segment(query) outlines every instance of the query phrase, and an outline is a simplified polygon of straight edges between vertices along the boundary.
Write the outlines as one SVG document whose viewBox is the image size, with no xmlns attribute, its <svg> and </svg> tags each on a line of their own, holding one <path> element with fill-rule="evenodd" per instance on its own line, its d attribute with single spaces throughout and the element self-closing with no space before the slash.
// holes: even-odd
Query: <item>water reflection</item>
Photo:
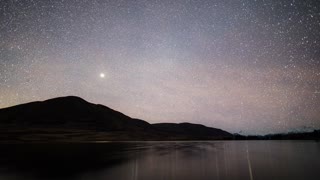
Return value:
<svg viewBox="0 0 320 180">
<path fill-rule="evenodd" d="M 75 180 L 109 179 L 126 180 L 147 179 L 159 180 L 176 179 L 186 180 L 197 179 L 235 179 L 318 179 L 320 173 L 318 170 L 320 166 L 320 143 L 312 141 L 218 141 L 214 142 L 140 142 L 118 143 L 74 144 L 22 144 L 0 145 L 1 150 L 0 161 L 0 179 L 60 179 L 77 179 Z"/>
</svg>

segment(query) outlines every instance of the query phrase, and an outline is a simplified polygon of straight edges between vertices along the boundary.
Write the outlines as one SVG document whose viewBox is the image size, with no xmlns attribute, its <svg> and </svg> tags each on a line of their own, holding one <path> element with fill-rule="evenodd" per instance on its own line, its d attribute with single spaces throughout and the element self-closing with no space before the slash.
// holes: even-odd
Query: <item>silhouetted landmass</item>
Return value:
<svg viewBox="0 0 320 180">
<path fill-rule="evenodd" d="M 168 140 L 287 140 L 296 139 L 301 140 L 320 139 L 320 130 L 315 130 L 312 132 L 278 134 L 274 134 L 262 136 L 245 136 L 237 134 L 232 134 L 220 129 L 213 128 L 198 124 L 184 123 L 166 123 L 150 124 L 147 122 L 139 119 L 135 119 L 102 105 L 90 103 L 78 97 L 72 96 L 61 97 L 48 100 L 41 102 L 35 102 L 24 104 L 2 109 L 0 109 L 0 142 L 10 142 L 14 141 L 18 142 L 39 141 L 69 141 L 73 142 L 94 141 L 119 141 Z"/>
<path fill-rule="evenodd" d="M 320 130 L 315 130 L 311 132 L 294 132 L 279 134 L 271 134 L 263 136 L 257 136 L 259 135 L 254 136 L 254 135 L 245 136 L 237 134 L 234 135 L 234 140 L 320 140 Z"/>
<path fill-rule="evenodd" d="M 203 125 L 198 124 L 184 123 L 177 124 L 173 123 L 159 123 L 157 124 L 153 124 L 153 126 L 160 130 L 169 134 L 175 134 L 179 135 L 188 139 L 201 139 L 203 140 L 212 139 L 212 137 L 230 137 L 230 133 L 227 132 L 220 129 L 213 128 L 207 127 Z"/>
<path fill-rule="evenodd" d="M 15 106 L 3 109 L 0 109 L 0 141 L 120 141 L 143 140 L 207 140 L 232 139 L 233 135 L 225 131 L 218 129 L 195 124 L 187 123 L 176 124 L 172 123 L 154 124 L 154 125 L 142 120 L 131 118 L 119 112 L 102 105 L 90 103 L 78 97 L 70 96 L 51 99 L 41 102 L 34 102 Z"/>
</svg>

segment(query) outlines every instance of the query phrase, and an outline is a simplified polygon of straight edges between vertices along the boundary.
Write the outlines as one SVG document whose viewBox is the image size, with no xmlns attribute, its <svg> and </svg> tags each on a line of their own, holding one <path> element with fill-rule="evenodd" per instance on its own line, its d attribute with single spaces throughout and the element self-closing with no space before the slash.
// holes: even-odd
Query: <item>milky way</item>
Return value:
<svg viewBox="0 0 320 180">
<path fill-rule="evenodd" d="M 133 117 L 143 119 L 151 123 L 162 122 L 192 122 L 220 128 L 231 132 L 247 134 L 260 134 L 320 128 L 320 1 L 302 0 L 211 0 L 160 0 L 156 1 L 142 0 L 133 1 L 129 0 L 116 1 L 92 0 L 56 0 L 52 1 L 32 0 L 28 1 L 16 0 L 5 0 L 0 2 L 0 108 L 28 102 L 70 95 L 80 96 L 90 102 L 103 104 Z"/>
</svg>

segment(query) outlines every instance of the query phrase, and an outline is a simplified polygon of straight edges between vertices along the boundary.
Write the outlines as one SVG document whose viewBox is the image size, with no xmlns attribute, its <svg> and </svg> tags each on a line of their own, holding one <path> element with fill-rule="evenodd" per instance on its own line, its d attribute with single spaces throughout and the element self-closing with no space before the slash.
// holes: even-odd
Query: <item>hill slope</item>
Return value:
<svg viewBox="0 0 320 180">
<path fill-rule="evenodd" d="M 0 109 L 0 140 L 5 141 L 53 141 L 57 140 L 68 141 L 102 141 L 113 140 L 117 141 L 128 140 L 185 140 L 208 139 L 232 139 L 232 134 L 218 129 L 187 123 L 177 124 L 169 123 L 152 125 L 145 121 L 131 118 L 119 112 L 102 105 L 90 103 L 78 97 L 72 96 L 61 97 L 48 100 L 41 102 L 34 102 L 15 106 L 3 109 Z"/>
<path fill-rule="evenodd" d="M 204 126 L 200 124 L 182 123 L 177 124 L 173 123 L 156 123 L 158 124 L 153 124 L 154 127 L 161 131 L 166 133 L 179 135 L 182 139 L 201 139 L 203 140 L 212 139 L 212 137 L 221 137 L 221 139 L 226 138 L 232 136 L 231 134 L 227 132 L 220 129 L 213 128 Z"/>
</svg>

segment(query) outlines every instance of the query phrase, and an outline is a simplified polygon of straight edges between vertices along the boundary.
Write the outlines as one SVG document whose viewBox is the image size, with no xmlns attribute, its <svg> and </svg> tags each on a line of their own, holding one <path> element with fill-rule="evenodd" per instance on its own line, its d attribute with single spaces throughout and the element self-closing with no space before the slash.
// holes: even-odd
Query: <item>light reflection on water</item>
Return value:
<svg viewBox="0 0 320 180">
<path fill-rule="evenodd" d="M 0 145 L 1 150 L 0 161 L 0 180 L 13 179 L 59 179 L 92 180 L 96 179 L 100 180 L 111 179 L 119 180 L 123 179 L 134 180 L 150 180 L 160 180 L 175 179 L 179 180 L 204 179 L 215 179 L 219 180 L 228 179 L 316 179 L 320 176 L 320 143 L 315 141 L 211 141 L 199 142 L 137 142 L 80 144 L 22 144 Z"/>
</svg>

